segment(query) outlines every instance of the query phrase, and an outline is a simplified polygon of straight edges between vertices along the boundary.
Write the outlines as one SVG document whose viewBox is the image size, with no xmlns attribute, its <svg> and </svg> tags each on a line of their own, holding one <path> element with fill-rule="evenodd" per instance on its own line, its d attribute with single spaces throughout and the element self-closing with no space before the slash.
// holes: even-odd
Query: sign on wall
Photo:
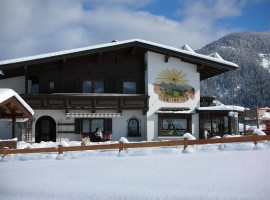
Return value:
<svg viewBox="0 0 270 200">
<path fill-rule="evenodd" d="M 169 102 L 173 103 L 177 102 L 178 103 L 182 103 L 195 98 L 195 89 L 187 83 L 189 82 L 187 78 L 186 79 L 186 74 L 181 71 L 182 70 L 170 69 L 166 69 L 161 71 L 156 79 L 156 81 L 154 84 L 154 92 L 158 95 L 160 100 L 165 102 Z"/>
</svg>

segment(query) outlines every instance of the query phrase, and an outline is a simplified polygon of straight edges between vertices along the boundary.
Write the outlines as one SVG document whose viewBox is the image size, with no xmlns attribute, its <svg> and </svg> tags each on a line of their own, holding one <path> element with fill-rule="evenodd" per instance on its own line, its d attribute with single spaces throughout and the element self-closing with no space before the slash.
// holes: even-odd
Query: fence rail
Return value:
<svg viewBox="0 0 270 200">
<path fill-rule="evenodd" d="M 248 142 L 252 142 L 256 145 L 258 141 L 270 140 L 270 135 L 260 136 L 255 135 L 251 136 L 236 137 L 224 138 L 205 139 L 193 140 L 189 140 L 186 138 L 182 140 L 172 141 L 167 141 L 145 142 L 137 142 L 125 143 L 121 142 L 114 144 L 100 144 L 84 146 L 79 146 L 63 147 L 62 145 L 58 145 L 58 147 L 46 148 L 19 149 L 10 149 L 8 148 L 0 149 L 0 153 L 4 156 L 11 154 L 17 154 L 40 153 L 54 153 L 63 154 L 64 152 L 73 151 L 96 150 L 119 149 L 117 150 L 121 151 L 128 148 L 140 148 L 151 147 L 174 146 L 183 146 L 184 150 L 189 145 L 215 144 L 222 143 Z"/>
</svg>

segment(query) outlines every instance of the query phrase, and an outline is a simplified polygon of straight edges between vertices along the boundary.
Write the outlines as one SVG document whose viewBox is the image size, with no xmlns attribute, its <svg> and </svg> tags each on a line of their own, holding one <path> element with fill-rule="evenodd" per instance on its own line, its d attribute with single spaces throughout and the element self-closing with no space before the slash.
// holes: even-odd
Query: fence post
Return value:
<svg viewBox="0 0 270 200">
<path fill-rule="evenodd" d="M 58 145 L 58 151 L 59 155 L 63 154 L 63 147 L 62 149 L 63 146 L 62 145 Z"/>
<path fill-rule="evenodd" d="M 253 134 L 253 141 L 255 145 L 257 145 L 257 141 L 258 135 L 257 134 Z"/>
<path fill-rule="evenodd" d="M 4 158 L 7 154 L 8 155 L 9 148 L 8 147 L 4 147 L 3 150 L 4 150 L 4 154 L 3 156 Z"/>
<path fill-rule="evenodd" d="M 188 145 L 188 138 L 184 138 L 184 149 L 186 149 Z"/>
<path fill-rule="evenodd" d="M 121 141 L 119 141 L 119 152 L 123 150 L 124 148 L 124 143 Z"/>
</svg>

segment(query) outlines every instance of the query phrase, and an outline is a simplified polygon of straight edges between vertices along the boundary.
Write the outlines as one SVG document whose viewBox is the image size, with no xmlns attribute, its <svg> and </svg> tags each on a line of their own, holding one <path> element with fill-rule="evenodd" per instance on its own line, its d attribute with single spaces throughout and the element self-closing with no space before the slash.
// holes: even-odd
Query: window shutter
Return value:
<svg viewBox="0 0 270 200">
<path fill-rule="evenodd" d="M 75 134 L 80 134 L 81 130 L 81 119 L 79 118 L 75 118 Z"/>
<path fill-rule="evenodd" d="M 112 119 L 110 118 L 106 118 L 105 121 L 105 132 L 112 133 Z"/>
</svg>

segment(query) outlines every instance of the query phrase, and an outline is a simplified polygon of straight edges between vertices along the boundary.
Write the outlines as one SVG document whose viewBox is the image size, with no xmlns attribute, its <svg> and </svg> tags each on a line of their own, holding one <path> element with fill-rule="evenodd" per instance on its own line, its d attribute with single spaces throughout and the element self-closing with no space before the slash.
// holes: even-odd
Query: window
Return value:
<svg viewBox="0 0 270 200">
<path fill-rule="evenodd" d="M 88 81 L 83 81 L 83 93 L 104 93 L 104 81 L 96 80 L 91 80 L 93 81 L 86 80 Z"/>
<path fill-rule="evenodd" d="M 39 89 L 39 77 L 36 75 L 31 75 L 33 76 L 29 76 L 29 83 L 27 84 L 30 84 L 29 92 L 30 90 L 32 94 L 39 94 L 40 90 Z"/>
<path fill-rule="evenodd" d="M 92 81 L 83 81 L 83 93 L 91 93 L 92 91 Z"/>
<path fill-rule="evenodd" d="M 102 132 L 104 129 L 104 119 L 94 119 L 84 118 L 86 119 L 81 119 L 81 126 L 82 132 L 83 134 L 87 134 L 94 133 L 96 129 L 96 128 L 100 128 Z"/>
<path fill-rule="evenodd" d="M 112 119 L 110 118 L 75 118 L 75 133 L 78 134 L 82 133 L 83 134 L 87 134 L 94 133 L 97 127 L 99 127 L 102 131 L 111 133 L 112 131 Z"/>
<path fill-rule="evenodd" d="M 32 84 L 32 86 L 31 93 L 34 94 L 39 94 L 39 84 Z"/>
<path fill-rule="evenodd" d="M 123 93 L 126 94 L 136 94 L 137 92 L 137 86 L 136 82 L 123 82 Z"/>
<path fill-rule="evenodd" d="M 82 132 L 83 134 L 87 134 L 90 133 L 90 119 L 82 119 Z"/>
<path fill-rule="evenodd" d="M 168 116 L 164 115 L 166 116 L 159 116 L 159 136 L 183 136 L 185 133 L 190 132 L 191 128 L 190 127 L 190 121 L 191 117 L 189 116 Z"/>
<path fill-rule="evenodd" d="M 55 82 L 54 81 L 50 81 L 49 84 L 49 88 L 50 90 L 54 90 L 55 88 Z"/>
<path fill-rule="evenodd" d="M 94 84 L 94 93 L 104 93 L 104 81 L 95 81 Z"/>
<path fill-rule="evenodd" d="M 104 119 L 91 119 L 91 132 L 95 132 L 97 128 L 100 128 L 103 133 L 104 129 Z"/>
<path fill-rule="evenodd" d="M 228 116 L 210 115 L 203 120 L 205 120 L 204 125 L 204 130 L 206 130 L 211 134 L 214 136 L 214 135 L 218 135 L 227 134 L 229 131 L 229 121 Z"/>
<path fill-rule="evenodd" d="M 141 136 L 140 131 L 140 120 L 138 119 L 139 118 L 134 117 L 130 118 L 127 122 L 128 124 L 128 136 L 131 137 L 139 137 Z"/>
</svg>

